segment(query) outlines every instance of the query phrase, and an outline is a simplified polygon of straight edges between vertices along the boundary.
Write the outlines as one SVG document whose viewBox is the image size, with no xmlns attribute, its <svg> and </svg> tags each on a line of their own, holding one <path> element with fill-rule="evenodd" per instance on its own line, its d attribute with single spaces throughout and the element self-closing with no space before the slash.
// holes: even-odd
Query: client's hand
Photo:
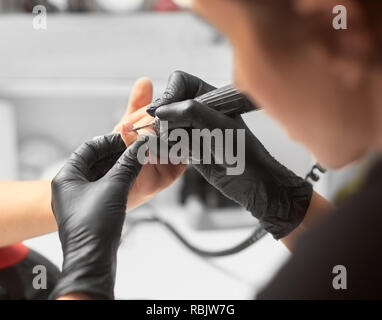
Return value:
<svg viewBox="0 0 382 320">
<path fill-rule="evenodd" d="M 114 288 L 116 268 L 116 259 L 126 208 L 126 202 L 130 188 L 137 176 L 141 168 L 137 155 L 139 149 L 145 141 L 137 141 L 127 149 L 119 134 L 114 134 L 97 138 L 80 146 L 72 155 L 63 168 L 54 179 L 52 183 L 52 207 L 59 229 L 59 233 L 64 258 L 62 274 L 51 296 L 54 299 L 70 294 L 84 294 L 91 298 L 110 299 L 114 298 Z"/>
<path fill-rule="evenodd" d="M 169 186 L 184 173 L 187 165 L 157 164 L 153 164 L 147 163 L 142 169 L 130 191 L 127 205 L 127 209 L 130 210 L 149 200 L 158 193 Z M 135 132 L 130 131 L 133 125 L 135 127 L 151 123 L 153 119 L 150 115 L 146 113 L 146 107 L 151 103 L 153 96 L 153 86 L 151 81 L 145 78 L 141 78 L 134 84 L 126 112 L 113 131 L 120 133 L 127 146 L 134 142 L 138 136 Z"/>
</svg>

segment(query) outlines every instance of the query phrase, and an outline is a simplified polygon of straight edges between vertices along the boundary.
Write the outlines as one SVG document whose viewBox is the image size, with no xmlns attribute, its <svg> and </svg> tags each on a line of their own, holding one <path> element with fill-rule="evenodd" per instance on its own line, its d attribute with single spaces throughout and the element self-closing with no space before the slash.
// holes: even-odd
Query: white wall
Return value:
<svg viewBox="0 0 382 320">
<path fill-rule="evenodd" d="M 17 153 L 16 130 L 16 124 L 14 110 L 10 103 L 0 100 L 0 164 L 0 180 L 11 180 L 17 178 Z"/>
<path fill-rule="evenodd" d="M 41 136 L 50 137 L 64 148 L 67 153 L 85 140 L 110 131 L 122 113 L 127 101 L 131 86 L 135 79 L 141 76 L 147 76 L 153 79 L 158 95 L 164 88 L 169 75 L 173 70 L 181 69 L 197 75 L 217 86 L 232 82 L 232 53 L 227 42 L 220 40 L 216 31 L 196 17 L 186 13 L 179 14 L 141 14 L 125 16 L 69 16 L 63 15 L 49 16 L 47 31 L 35 31 L 31 26 L 31 15 L 4 15 L 0 21 L 0 36 L 7 45 L 3 47 L 0 56 L 0 97 L 7 98 L 15 107 L 17 130 L 20 145 L 30 138 Z M 298 173 L 304 174 L 310 161 L 308 154 L 303 148 L 290 141 L 278 127 L 262 113 L 245 116 L 249 125 L 275 157 Z"/>
</svg>

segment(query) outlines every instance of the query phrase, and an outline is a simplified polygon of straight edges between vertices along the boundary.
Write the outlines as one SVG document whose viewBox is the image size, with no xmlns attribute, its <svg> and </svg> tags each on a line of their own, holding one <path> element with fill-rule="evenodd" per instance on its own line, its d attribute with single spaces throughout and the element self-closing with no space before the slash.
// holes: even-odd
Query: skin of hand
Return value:
<svg viewBox="0 0 382 320">
<path fill-rule="evenodd" d="M 30 238 L 52 232 L 57 230 L 57 225 L 52 213 L 51 204 L 51 194 L 50 181 L 0 181 L 0 247 L 2 247 L 23 241 Z"/>
<path fill-rule="evenodd" d="M 146 140 L 140 139 L 127 148 L 119 134 L 111 134 L 111 135 L 99 137 L 83 144 L 75 151 L 61 170 L 52 181 L 52 207 L 59 229 L 59 233 L 64 258 L 61 276 L 50 297 L 55 299 L 70 293 L 81 293 L 98 299 L 113 299 L 116 270 L 116 260 L 126 209 L 126 204 L 130 188 L 142 167 L 137 156 L 138 150 L 142 147 L 147 148 L 145 144 Z"/>
<path fill-rule="evenodd" d="M 127 210 L 132 209 L 147 201 L 161 191 L 165 189 L 183 174 L 187 166 L 182 164 L 177 165 L 169 164 L 154 164 L 146 163 L 143 167 L 130 191 L 129 198 L 127 205 Z M 127 146 L 136 140 L 138 136 L 137 132 L 131 131 L 132 128 L 142 126 L 151 123 L 154 119 L 146 111 L 147 106 L 152 102 L 153 94 L 153 86 L 151 81 L 145 78 L 141 78 L 135 83 L 126 112 L 113 131 L 120 133 Z"/>
</svg>

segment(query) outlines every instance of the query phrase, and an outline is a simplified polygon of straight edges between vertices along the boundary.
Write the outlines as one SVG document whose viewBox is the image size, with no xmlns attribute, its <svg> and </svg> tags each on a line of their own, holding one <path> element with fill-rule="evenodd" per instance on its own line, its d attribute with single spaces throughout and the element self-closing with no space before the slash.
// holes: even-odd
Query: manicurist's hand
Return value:
<svg viewBox="0 0 382 320">
<path fill-rule="evenodd" d="M 63 168 L 54 179 L 52 183 L 52 207 L 58 226 L 60 239 L 62 246 L 64 259 L 61 277 L 51 296 L 54 299 L 70 294 L 86 296 L 97 299 L 113 299 L 116 270 L 116 258 L 119 245 L 129 191 L 141 169 L 137 156 L 138 149 L 144 154 L 144 140 L 137 141 L 127 149 L 119 133 L 106 136 L 99 137 L 80 146 L 72 155 Z"/>
<path fill-rule="evenodd" d="M 171 76 L 165 94 L 151 105 L 148 110 L 151 115 L 156 116 L 162 121 L 167 121 L 169 129 L 179 128 L 204 129 L 223 129 L 223 135 L 227 129 L 232 129 L 233 135 L 232 143 L 223 143 L 224 153 L 213 146 L 207 151 L 211 153 L 212 164 L 202 162 L 193 165 L 209 182 L 229 198 L 237 202 L 253 214 L 267 231 L 277 239 L 283 238 L 289 234 L 302 222 L 310 204 L 313 191 L 311 185 L 282 165 L 271 156 L 260 142 L 248 128 L 241 117 L 232 118 L 216 111 L 203 104 L 192 99 L 214 89 L 214 87 L 191 75 L 178 71 Z M 233 171 L 232 165 L 222 155 L 226 154 L 238 155 L 238 161 L 236 166 L 242 164 L 242 171 L 239 167 Z"/>
</svg>

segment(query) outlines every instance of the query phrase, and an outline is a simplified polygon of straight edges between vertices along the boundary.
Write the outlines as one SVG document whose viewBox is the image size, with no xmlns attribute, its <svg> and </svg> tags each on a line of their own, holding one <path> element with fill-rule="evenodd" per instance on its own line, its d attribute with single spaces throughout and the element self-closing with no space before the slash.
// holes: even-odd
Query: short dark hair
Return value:
<svg viewBox="0 0 382 320">
<path fill-rule="evenodd" d="M 293 4 L 293 0 L 238 0 L 244 5 L 248 7 L 247 11 L 251 16 L 256 27 L 264 30 L 267 32 L 259 32 L 262 39 L 273 46 L 278 45 L 285 49 L 286 45 L 290 47 L 296 48 L 309 41 L 307 34 L 314 41 L 320 38 L 330 41 L 333 36 L 332 22 L 333 16 L 331 11 L 326 15 L 320 13 L 304 16 L 295 11 Z M 364 13 L 363 26 L 375 43 L 375 52 L 378 62 L 382 63 L 382 0 L 354 0 Z M 302 38 L 306 42 L 301 42 Z"/>
</svg>

